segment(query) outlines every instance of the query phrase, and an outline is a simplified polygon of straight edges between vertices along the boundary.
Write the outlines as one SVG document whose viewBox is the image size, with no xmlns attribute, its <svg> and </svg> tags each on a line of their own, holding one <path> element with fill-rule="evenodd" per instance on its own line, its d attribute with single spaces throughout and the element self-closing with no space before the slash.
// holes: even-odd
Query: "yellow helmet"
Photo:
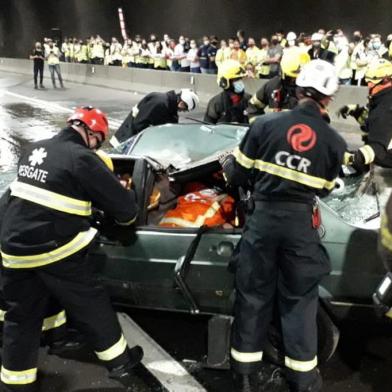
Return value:
<svg viewBox="0 0 392 392">
<path fill-rule="evenodd" d="M 365 74 L 365 78 L 366 82 L 377 84 L 381 82 L 384 78 L 392 77 L 392 64 L 390 61 L 383 59 L 377 59 L 370 63 Z"/>
<path fill-rule="evenodd" d="M 105 164 L 109 169 L 110 171 L 114 172 L 114 167 L 113 162 L 111 158 L 107 153 L 102 150 L 97 150 L 96 153 L 99 157 Z"/>
<path fill-rule="evenodd" d="M 238 61 L 234 60 L 227 60 L 221 64 L 218 70 L 218 75 L 217 81 L 219 86 L 224 89 L 228 89 L 230 86 L 230 80 L 242 78 L 246 76 L 246 71 Z"/>
<path fill-rule="evenodd" d="M 310 61 L 310 57 L 308 53 L 295 50 L 288 50 L 283 54 L 280 65 L 281 65 L 282 75 L 283 78 L 287 76 L 293 78 L 297 78 L 302 66 Z"/>
</svg>

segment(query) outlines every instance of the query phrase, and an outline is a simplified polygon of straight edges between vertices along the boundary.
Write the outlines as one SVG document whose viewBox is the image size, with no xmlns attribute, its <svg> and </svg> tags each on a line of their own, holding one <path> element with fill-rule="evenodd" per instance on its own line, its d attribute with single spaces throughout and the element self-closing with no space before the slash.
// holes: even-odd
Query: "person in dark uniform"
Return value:
<svg viewBox="0 0 392 392">
<path fill-rule="evenodd" d="M 373 163 L 382 167 L 388 168 L 392 168 L 392 67 L 392 63 L 384 59 L 378 59 L 371 63 L 365 75 L 365 79 L 368 84 L 369 90 L 369 104 L 365 107 L 358 105 L 347 105 L 339 109 L 338 114 L 344 117 L 351 116 L 356 119 L 365 133 L 363 138 L 365 145 L 361 147 L 349 157 L 347 163 L 352 165 L 356 172 L 361 173 L 365 172 L 369 170 L 369 165 Z"/>
<path fill-rule="evenodd" d="M 115 147 L 126 140 L 140 132 L 149 126 L 166 124 L 167 123 L 178 123 L 178 111 L 192 111 L 196 109 L 199 102 L 197 94 L 188 89 L 183 89 L 178 93 L 172 90 L 166 93 L 162 93 L 154 92 L 147 95 L 135 106 L 116 132 L 114 136 L 110 139 L 110 143 Z"/>
<path fill-rule="evenodd" d="M 201 73 L 209 73 L 209 67 L 210 69 L 209 62 L 209 58 L 208 54 L 210 47 L 210 41 L 208 37 L 204 35 L 203 40 L 203 45 L 201 45 L 197 53 L 198 59 L 199 57 Z"/>
<path fill-rule="evenodd" d="M 242 79 L 246 76 L 246 72 L 239 62 L 234 60 L 226 60 L 220 67 L 218 73 L 218 84 L 223 90 L 223 91 L 209 100 L 203 121 L 214 124 L 224 122 L 248 123 L 248 119 L 246 110 L 248 105 L 249 99 L 251 98 L 250 94 L 246 93 L 244 83 Z"/>
<path fill-rule="evenodd" d="M 215 59 L 216 61 L 216 56 L 218 49 L 217 44 L 218 46 L 218 38 L 215 36 L 211 36 L 210 39 L 210 45 L 207 52 L 208 53 L 209 67 L 208 73 L 211 74 L 217 74 L 218 70 L 218 69 Z"/>
<path fill-rule="evenodd" d="M 320 221 L 315 199 L 332 191 L 344 158 L 346 143 L 324 119 L 323 112 L 338 88 L 338 79 L 333 65 L 321 60 L 317 60 L 306 64 L 297 79 L 299 103 L 293 110 L 265 115 L 255 121 L 233 155 L 227 156 L 222 165 L 229 184 L 243 186 L 253 177 L 255 209 L 246 222 L 242 236 L 235 280 L 236 290 L 231 355 L 237 391 L 258 392 L 256 372 L 261 368 L 264 347 L 276 302 L 282 327 L 285 354 L 286 376 L 291 392 L 317 392 L 321 390 L 322 380 L 317 368 L 317 335 L 316 316 L 318 305 L 318 285 L 322 277 L 330 272 L 330 261 L 317 233 Z"/>
<path fill-rule="evenodd" d="M 312 46 L 309 50 L 308 53 L 310 57 L 311 60 L 318 59 L 324 60 L 329 62 L 332 64 L 334 63 L 335 55 L 335 53 L 330 51 L 329 50 L 322 47 L 322 43 L 323 37 L 320 33 L 314 33 L 311 38 Z"/>
<path fill-rule="evenodd" d="M 280 64 L 281 70 L 281 76 L 275 76 L 263 85 L 252 97 L 249 102 L 247 110 L 249 118 L 249 122 L 251 123 L 260 115 L 273 111 L 280 111 L 294 108 L 298 104 L 298 99 L 296 93 L 296 79 L 300 71 L 302 66 L 310 61 L 309 57 L 306 53 L 302 53 L 294 49 L 284 53 Z"/>
<path fill-rule="evenodd" d="M 49 300 L 53 298 L 57 300 L 109 371 L 109 376 L 129 386 L 131 382 L 131 370 L 143 358 L 143 350 L 139 345 L 129 349 L 107 294 L 103 287 L 96 282 L 87 253 L 98 231 L 91 226 L 92 205 L 103 211 L 120 225 L 132 225 L 136 218 L 137 208 L 134 193 L 125 189 L 116 177 L 93 151 L 99 148 L 109 133 L 107 117 L 100 110 L 90 107 L 78 108 L 68 120 L 68 127 L 52 138 L 30 144 L 23 153 L 18 164 L 17 179 L 11 185 L 0 215 L 3 219 L 1 231 L 2 279 L 3 292 L 7 307 L 3 331 L 3 344 L 1 376 L 1 386 L 4 391 L 34 391 L 37 387 L 37 357 L 42 326 Z"/>
<path fill-rule="evenodd" d="M 40 85 L 39 83 L 40 88 L 45 88 L 43 84 L 43 77 L 44 65 L 45 55 L 44 51 L 40 42 L 36 42 L 35 46 L 29 58 L 33 60 L 34 67 L 33 65 L 34 84 L 34 88 L 38 90 L 38 73 L 40 80 Z"/>
</svg>

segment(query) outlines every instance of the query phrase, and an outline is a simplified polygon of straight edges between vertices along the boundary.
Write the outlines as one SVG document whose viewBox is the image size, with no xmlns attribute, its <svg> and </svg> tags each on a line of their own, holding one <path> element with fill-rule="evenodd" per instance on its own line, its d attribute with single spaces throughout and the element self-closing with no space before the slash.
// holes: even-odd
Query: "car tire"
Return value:
<svg viewBox="0 0 392 392">
<path fill-rule="evenodd" d="M 317 315 L 318 337 L 318 363 L 321 364 L 326 362 L 331 358 L 335 351 L 339 340 L 339 331 L 322 305 L 320 304 Z M 282 335 L 280 328 L 273 324 L 271 324 L 267 342 L 264 352 L 264 356 L 272 362 L 280 366 L 284 366 L 284 351 Z"/>
</svg>

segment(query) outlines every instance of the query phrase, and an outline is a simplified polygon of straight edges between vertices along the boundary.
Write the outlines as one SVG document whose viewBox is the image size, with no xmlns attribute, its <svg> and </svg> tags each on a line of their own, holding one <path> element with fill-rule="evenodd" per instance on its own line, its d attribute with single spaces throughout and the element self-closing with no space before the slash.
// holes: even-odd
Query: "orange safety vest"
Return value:
<svg viewBox="0 0 392 392">
<path fill-rule="evenodd" d="M 202 190 L 193 192 L 179 197 L 176 208 L 167 212 L 160 222 L 160 226 L 171 227 L 187 227 L 196 228 L 205 225 L 211 227 L 223 225 L 224 223 L 229 222 L 234 218 L 235 202 L 232 197 L 226 194 L 219 193 L 214 189 L 204 189 Z"/>
</svg>

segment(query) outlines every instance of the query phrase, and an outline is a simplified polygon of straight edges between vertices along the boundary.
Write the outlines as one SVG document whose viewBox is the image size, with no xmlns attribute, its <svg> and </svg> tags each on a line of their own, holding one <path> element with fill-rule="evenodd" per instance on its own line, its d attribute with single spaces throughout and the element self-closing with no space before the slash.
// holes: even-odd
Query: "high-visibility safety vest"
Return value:
<svg viewBox="0 0 392 392">
<path fill-rule="evenodd" d="M 19 162 L 17 180 L 10 185 L 8 202 L 1 204 L 0 215 L 4 217 L 2 222 L 1 254 L 4 267 L 16 269 L 41 267 L 67 258 L 83 249 L 92 242 L 98 231 L 91 226 L 89 218 L 92 213 L 92 199 L 99 208 L 112 216 L 121 224 L 131 224 L 135 219 L 137 208 L 133 192 L 123 188 L 116 177 L 96 154 L 87 148 L 80 134 L 71 128 L 66 128 L 51 139 L 33 143 L 27 147 Z"/>
<path fill-rule="evenodd" d="M 77 52 L 77 57 L 76 57 L 78 62 L 87 62 L 89 59 L 88 46 L 84 44 L 83 45 L 82 44 L 78 53 Z"/>
<path fill-rule="evenodd" d="M 160 226 L 169 227 L 186 227 L 195 228 L 203 226 L 215 227 L 231 221 L 233 218 L 235 206 L 235 202 L 232 197 L 224 193 L 220 193 L 214 189 L 204 189 L 199 191 L 186 194 L 186 195 L 179 197 L 176 208 L 167 212 L 160 222 Z"/>
</svg>

